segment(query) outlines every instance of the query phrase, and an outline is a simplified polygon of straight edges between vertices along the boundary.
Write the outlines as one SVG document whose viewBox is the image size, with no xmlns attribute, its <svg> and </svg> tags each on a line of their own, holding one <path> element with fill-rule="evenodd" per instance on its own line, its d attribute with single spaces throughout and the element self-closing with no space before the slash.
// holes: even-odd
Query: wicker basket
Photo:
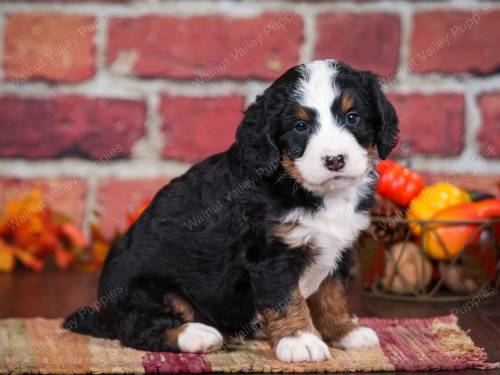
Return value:
<svg viewBox="0 0 500 375">
<path fill-rule="evenodd" d="M 485 220 L 441 221 L 411 221 L 401 218 L 375 217 L 371 219 L 380 226 L 391 220 L 391 228 L 396 227 L 402 235 L 397 243 L 387 242 L 368 231 L 360 239 L 359 253 L 360 271 L 365 294 L 370 296 L 401 301 L 428 301 L 445 302 L 467 300 L 479 295 L 485 299 L 495 294 L 500 280 L 500 248 L 498 235 L 500 228 L 500 218 Z M 446 257 L 446 261 L 436 261 L 427 255 L 422 239 L 427 231 L 431 231 L 447 255 L 450 254 L 444 242 L 436 231 L 437 227 L 444 226 L 474 226 L 474 230 L 469 237 L 466 244 L 458 255 Z M 410 231 L 408 226 L 419 226 L 417 231 Z M 420 236 L 414 236 L 414 232 L 419 232 Z"/>
</svg>

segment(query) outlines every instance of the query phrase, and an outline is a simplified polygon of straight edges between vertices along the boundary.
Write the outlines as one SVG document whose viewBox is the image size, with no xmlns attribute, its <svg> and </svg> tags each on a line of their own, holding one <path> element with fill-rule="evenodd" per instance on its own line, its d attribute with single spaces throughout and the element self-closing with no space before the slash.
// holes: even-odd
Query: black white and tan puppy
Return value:
<svg viewBox="0 0 500 375">
<path fill-rule="evenodd" d="M 327 360 L 331 356 L 327 344 L 350 348 L 379 345 L 374 330 L 358 325 L 347 311 L 343 279 L 348 266 L 349 252 L 359 233 L 369 225 L 368 209 L 371 203 L 375 178 L 374 165 L 378 158 L 385 158 L 397 144 L 397 114 L 382 92 L 376 77 L 369 72 L 355 70 L 340 61 L 316 61 L 289 69 L 249 106 L 237 131 L 236 142 L 227 151 L 210 157 L 194 166 L 160 190 L 140 217 L 110 251 L 101 275 L 98 296 L 109 301 L 99 309 L 83 308 L 66 318 L 65 327 L 74 331 L 107 338 L 118 338 L 125 346 L 152 351 L 208 352 L 221 348 L 225 337 L 241 334 L 262 327 L 279 360 L 290 362 Z M 108 296 L 118 288 L 122 291 L 112 298 Z"/>
</svg>

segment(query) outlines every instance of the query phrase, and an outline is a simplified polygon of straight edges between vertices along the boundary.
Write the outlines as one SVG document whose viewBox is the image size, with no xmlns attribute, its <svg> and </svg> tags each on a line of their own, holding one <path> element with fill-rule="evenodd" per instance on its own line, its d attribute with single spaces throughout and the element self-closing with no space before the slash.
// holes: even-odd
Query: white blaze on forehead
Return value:
<svg viewBox="0 0 500 375">
<path fill-rule="evenodd" d="M 326 60 L 324 61 L 314 61 L 304 66 L 305 78 L 299 82 L 299 100 L 302 105 L 316 110 L 319 116 L 319 120 L 321 124 L 332 125 L 333 119 L 331 112 L 331 108 L 334 101 L 340 94 L 340 90 L 335 85 L 335 78 L 338 72 L 333 66 L 334 60 Z"/>
</svg>

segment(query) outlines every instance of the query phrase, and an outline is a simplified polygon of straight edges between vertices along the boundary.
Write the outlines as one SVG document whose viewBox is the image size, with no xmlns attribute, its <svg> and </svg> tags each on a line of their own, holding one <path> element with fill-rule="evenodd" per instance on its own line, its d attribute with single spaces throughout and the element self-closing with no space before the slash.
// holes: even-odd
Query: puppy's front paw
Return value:
<svg viewBox="0 0 500 375">
<path fill-rule="evenodd" d="M 358 327 L 350 332 L 346 335 L 335 345 L 345 349 L 360 348 L 376 347 L 380 345 L 378 337 L 376 333 L 373 329 L 366 327 Z"/>
<path fill-rule="evenodd" d="M 201 323 L 187 323 L 185 327 L 179 335 L 177 339 L 179 348 L 182 352 L 199 353 L 205 353 L 217 350 L 223 344 L 223 337 L 217 329 Z"/>
<path fill-rule="evenodd" d="M 318 362 L 328 360 L 331 356 L 328 346 L 317 336 L 309 332 L 299 332 L 294 336 L 289 336 L 280 339 L 275 350 L 277 358 L 281 361 L 286 362 Z"/>
</svg>

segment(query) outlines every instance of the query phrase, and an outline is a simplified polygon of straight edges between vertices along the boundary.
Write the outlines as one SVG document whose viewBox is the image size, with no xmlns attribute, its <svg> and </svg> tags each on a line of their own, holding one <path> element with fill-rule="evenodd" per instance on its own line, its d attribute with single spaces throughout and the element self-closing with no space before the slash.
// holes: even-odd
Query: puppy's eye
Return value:
<svg viewBox="0 0 500 375">
<path fill-rule="evenodd" d="M 355 125 L 359 122 L 360 118 L 358 114 L 355 112 L 348 112 L 346 116 L 346 123 L 349 125 Z"/>
<path fill-rule="evenodd" d="M 306 122 L 302 121 L 298 121 L 295 125 L 295 129 L 299 132 L 303 132 L 307 130 L 309 126 L 308 125 Z"/>
</svg>

